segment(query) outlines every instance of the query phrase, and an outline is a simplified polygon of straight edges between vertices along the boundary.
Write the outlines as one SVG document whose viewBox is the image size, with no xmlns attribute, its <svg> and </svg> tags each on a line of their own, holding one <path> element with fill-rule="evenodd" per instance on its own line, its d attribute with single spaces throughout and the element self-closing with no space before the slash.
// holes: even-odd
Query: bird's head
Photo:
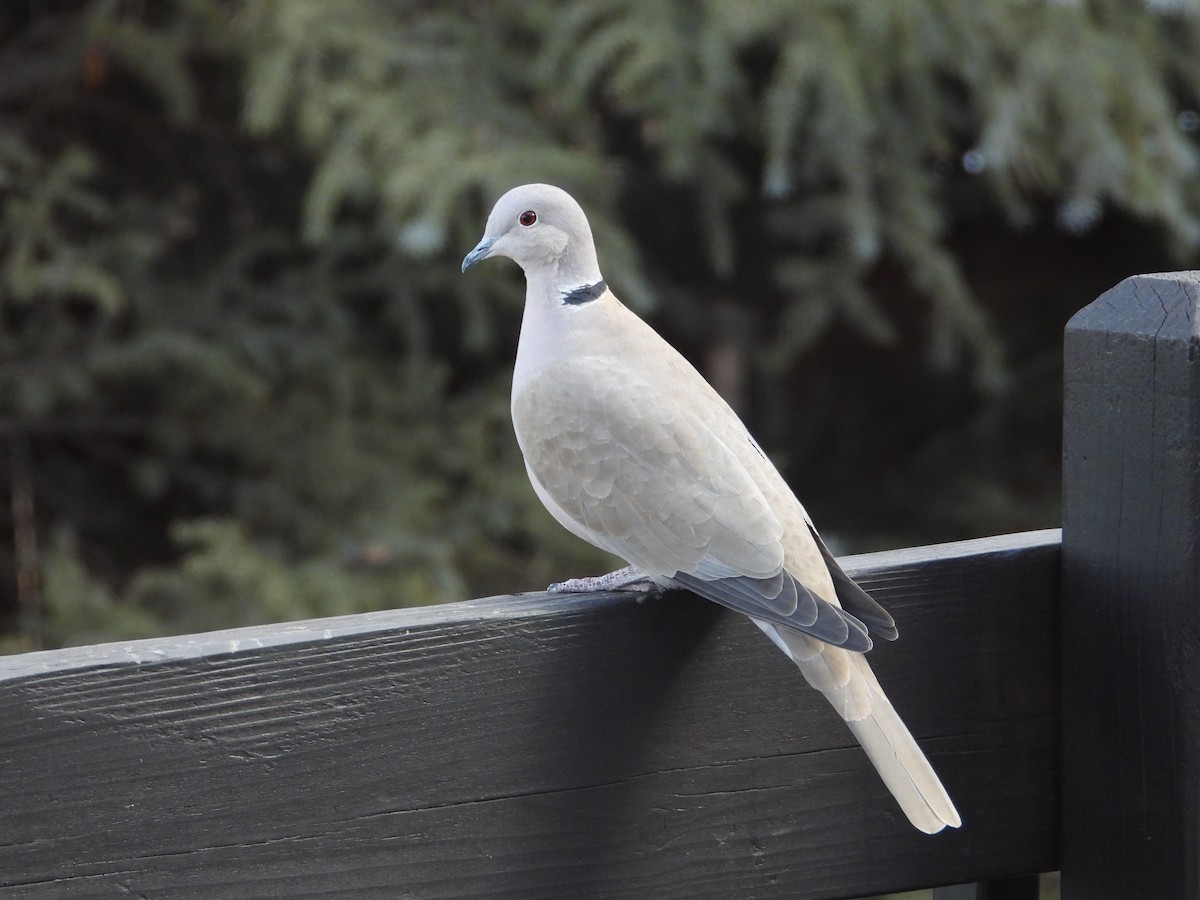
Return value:
<svg viewBox="0 0 1200 900">
<path fill-rule="evenodd" d="M 505 256 L 516 262 L 528 276 L 545 273 L 556 283 L 572 285 L 587 284 L 600 280 L 592 235 L 586 216 L 576 201 L 562 189 L 547 184 L 528 184 L 511 189 L 497 201 L 488 219 L 483 238 L 463 260 L 462 271 L 491 256 Z"/>
</svg>

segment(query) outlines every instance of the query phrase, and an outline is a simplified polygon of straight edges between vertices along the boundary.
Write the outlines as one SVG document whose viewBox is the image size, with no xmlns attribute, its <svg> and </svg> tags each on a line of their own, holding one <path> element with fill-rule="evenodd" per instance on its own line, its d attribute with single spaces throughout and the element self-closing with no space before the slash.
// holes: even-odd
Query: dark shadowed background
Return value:
<svg viewBox="0 0 1200 900">
<path fill-rule="evenodd" d="M 695 362 L 741 412 L 840 552 L 1054 526 L 1059 520 L 1061 333 L 1068 316 L 1127 274 L 1200 266 L 1200 15 L 1194 2 L 757 2 L 261 0 L 11 0 L 0 11 L 0 650 L 13 651 L 514 592 L 610 565 L 551 521 L 529 490 L 508 420 L 507 395 L 524 285 L 517 267 L 500 261 L 458 274 L 496 196 L 517 183 L 548 180 L 571 191 L 590 214 L 609 284 Z"/>
</svg>

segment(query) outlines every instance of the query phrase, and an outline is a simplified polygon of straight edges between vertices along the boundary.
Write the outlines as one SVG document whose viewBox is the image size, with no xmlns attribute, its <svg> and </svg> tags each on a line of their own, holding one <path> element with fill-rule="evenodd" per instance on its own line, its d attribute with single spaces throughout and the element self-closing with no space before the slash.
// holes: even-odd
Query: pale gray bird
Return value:
<svg viewBox="0 0 1200 900">
<path fill-rule="evenodd" d="M 575 579 L 553 587 L 560 590 L 595 590 L 654 585 L 686 589 L 748 616 L 798 667 L 809 683 L 822 692 L 850 727 L 913 826 L 929 834 L 960 823 L 959 814 L 927 760 L 886 697 L 862 653 L 872 646 L 869 632 L 890 640 L 898 636 L 892 617 L 846 575 L 818 535 L 802 505 L 730 407 L 680 354 L 616 298 L 601 276 L 589 223 L 575 199 L 557 187 L 534 183 L 512 189 L 497 201 L 480 242 L 463 260 L 462 271 L 490 256 L 508 256 L 525 271 L 527 291 L 511 395 L 512 420 L 533 489 L 553 517 L 576 536 L 629 562 L 631 567 L 598 578 Z"/>
</svg>

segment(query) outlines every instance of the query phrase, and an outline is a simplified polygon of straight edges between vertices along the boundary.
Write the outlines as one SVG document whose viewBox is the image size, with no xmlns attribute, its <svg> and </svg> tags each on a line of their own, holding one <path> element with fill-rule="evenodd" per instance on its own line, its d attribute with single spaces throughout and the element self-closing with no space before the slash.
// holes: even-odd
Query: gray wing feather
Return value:
<svg viewBox="0 0 1200 900">
<path fill-rule="evenodd" d="M 823 558 L 832 578 L 837 596 L 844 609 L 866 625 L 870 633 L 890 641 L 898 639 L 898 631 L 893 617 L 843 570 L 819 534 L 810 524 L 809 529 L 821 552 Z"/>
<path fill-rule="evenodd" d="M 848 650 L 863 652 L 871 649 L 872 643 L 866 628 L 858 619 L 816 596 L 784 570 L 776 579 L 728 578 L 706 581 L 686 573 L 676 573 L 671 581 L 701 596 L 749 616 L 779 624 L 827 643 Z M 782 591 L 799 594 L 807 599 L 797 607 L 811 610 L 811 618 L 804 622 L 798 615 L 786 616 L 774 612 L 769 601 L 764 599 L 772 589 L 778 590 L 780 580 L 785 586 Z"/>
</svg>

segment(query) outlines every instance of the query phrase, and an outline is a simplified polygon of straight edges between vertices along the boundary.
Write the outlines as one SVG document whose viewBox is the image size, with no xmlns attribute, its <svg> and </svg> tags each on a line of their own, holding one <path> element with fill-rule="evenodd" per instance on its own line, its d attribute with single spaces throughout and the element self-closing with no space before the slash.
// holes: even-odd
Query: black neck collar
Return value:
<svg viewBox="0 0 1200 900">
<path fill-rule="evenodd" d="M 563 294 L 562 303 L 568 305 L 580 305 L 598 299 L 607 289 L 607 283 L 602 279 L 594 284 L 581 286 Z"/>
</svg>

